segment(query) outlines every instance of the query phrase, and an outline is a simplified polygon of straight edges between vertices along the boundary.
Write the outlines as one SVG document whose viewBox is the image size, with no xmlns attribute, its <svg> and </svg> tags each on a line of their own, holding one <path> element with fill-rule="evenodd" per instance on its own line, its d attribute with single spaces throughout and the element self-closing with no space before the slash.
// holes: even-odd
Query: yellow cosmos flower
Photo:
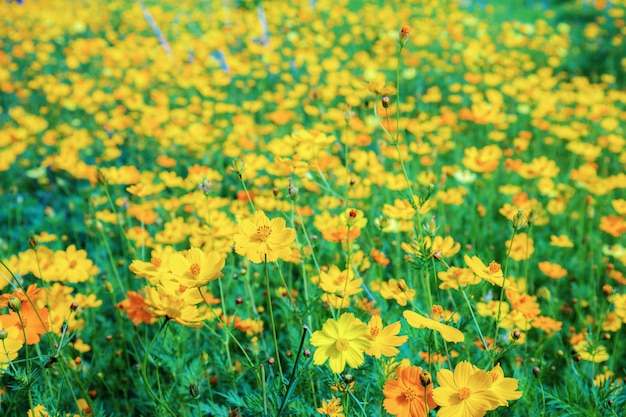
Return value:
<svg viewBox="0 0 626 417">
<path fill-rule="evenodd" d="M 508 406 L 508 401 L 518 399 L 522 396 L 523 392 L 517 391 L 518 385 L 518 379 L 505 377 L 500 364 L 497 364 L 492 370 L 488 372 L 492 379 L 491 391 L 495 393 L 499 400 L 499 406 Z"/>
<path fill-rule="evenodd" d="M 216 252 L 212 252 L 205 254 L 201 249 L 193 247 L 187 251 L 185 256 L 179 253 L 175 253 L 170 257 L 168 262 L 170 270 L 176 280 L 187 287 L 200 287 L 222 276 L 221 271 L 225 263 L 225 258 Z"/>
<path fill-rule="evenodd" d="M 562 235 L 558 236 L 554 235 L 551 235 L 550 240 L 550 244 L 551 246 L 560 247 L 574 247 L 574 243 L 571 241 L 567 235 Z"/>
<path fill-rule="evenodd" d="M 148 306 L 146 309 L 154 318 L 166 317 L 184 326 L 195 327 L 197 328 L 202 326 L 202 322 L 205 318 L 200 312 L 196 306 L 188 303 L 185 299 L 170 291 L 166 287 L 158 286 L 157 288 L 151 287 L 145 287 L 146 296 L 145 301 Z"/>
<path fill-rule="evenodd" d="M 605 347 L 601 345 L 593 344 L 585 340 L 573 346 L 573 348 L 582 360 L 598 363 L 603 362 L 609 359 L 609 355 Z"/>
<path fill-rule="evenodd" d="M 464 336 L 461 331 L 453 327 L 432 319 L 426 317 L 415 312 L 406 310 L 402 314 L 410 325 L 415 328 L 427 328 L 439 332 L 444 339 L 449 342 L 455 343 L 464 341 Z"/>
<path fill-rule="evenodd" d="M 333 398 L 329 401 L 323 400 L 322 403 L 322 407 L 317 408 L 318 412 L 326 416 L 333 417 L 344 417 L 343 410 L 343 406 L 340 405 L 341 399 L 339 398 Z"/>
<path fill-rule="evenodd" d="M 437 417 L 481 417 L 485 415 L 486 411 L 494 409 L 499 405 L 500 399 L 496 393 L 491 390 L 492 384 L 492 377 L 485 371 L 479 370 L 465 360 L 456 366 L 454 372 L 444 369 L 437 373 L 438 388 L 433 390 L 433 400 L 442 407 L 437 412 Z"/>
<path fill-rule="evenodd" d="M 372 343 L 369 349 L 365 351 L 366 354 L 378 358 L 382 356 L 393 357 L 399 353 L 398 347 L 405 343 L 408 338 L 406 335 L 398 336 L 401 326 L 400 322 L 396 322 L 384 327 L 383 326 L 381 317 L 378 315 L 373 315 L 368 324 L 369 333 L 368 337 Z"/>
<path fill-rule="evenodd" d="M 264 212 L 259 210 L 254 213 L 252 220 L 247 219 L 242 221 L 238 226 L 237 232 L 234 236 L 235 246 L 235 251 L 239 254 L 248 258 L 251 262 L 258 263 L 266 261 L 271 262 L 290 257 L 292 252 L 289 247 L 295 239 L 296 235 L 295 229 L 286 227 L 286 222 L 283 218 L 268 219 Z"/>
<path fill-rule="evenodd" d="M 487 266 L 476 256 L 470 257 L 466 254 L 464 257 L 465 262 L 472 270 L 474 274 L 494 285 L 502 287 L 503 286 L 507 289 L 515 289 L 514 286 L 504 280 L 502 271 L 500 266 L 497 262 L 493 261 Z"/>
<path fill-rule="evenodd" d="M 324 324 L 321 330 L 315 331 L 310 339 L 311 344 L 317 348 L 313 357 L 315 366 L 325 363 L 328 359 L 331 370 L 335 373 L 341 373 L 345 368 L 346 364 L 353 368 L 358 368 L 364 361 L 364 352 L 370 347 L 371 343 L 367 336 L 369 328 L 351 313 L 345 313 L 340 316 L 338 320 L 328 319 Z"/>
</svg>

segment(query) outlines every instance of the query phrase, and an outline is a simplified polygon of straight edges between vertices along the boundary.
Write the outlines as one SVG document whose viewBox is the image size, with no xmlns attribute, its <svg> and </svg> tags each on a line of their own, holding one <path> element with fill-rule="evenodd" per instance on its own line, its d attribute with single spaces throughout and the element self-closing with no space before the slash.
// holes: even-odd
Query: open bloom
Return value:
<svg viewBox="0 0 626 417">
<path fill-rule="evenodd" d="M 500 403 L 500 398 L 492 389 L 492 378 L 488 372 L 475 368 L 471 363 L 464 361 L 456 366 L 454 372 L 444 369 L 437 373 L 437 380 L 440 386 L 433 391 L 433 400 L 441 406 L 437 414 L 438 417 L 483 417 L 487 411 L 497 408 Z"/>
<path fill-rule="evenodd" d="M 344 417 L 343 410 L 343 406 L 340 405 L 341 398 L 333 398 L 329 401 L 323 400 L 322 403 L 322 407 L 317 408 L 317 411 L 322 414 L 331 417 Z"/>
<path fill-rule="evenodd" d="M 368 337 L 372 344 L 365 354 L 378 358 L 382 356 L 393 357 L 399 353 L 398 347 L 405 343 L 408 338 L 406 335 L 398 336 L 401 326 L 400 322 L 395 322 L 383 328 L 381 316 L 377 315 L 373 315 L 368 324 L 369 333 Z"/>
<path fill-rule="evenodd" d="M 169 267 L 173 275 L 174 279 L 188 287 L 199 287 L 222 276 L 221 270 L 224 266 L 226 259 L 216 252 L 206 254 L 199 248 L 192 247 L 187 252 L 186 257 L 179 253 L 173 254 L 169 259 Z"/>
<path fill-rule="evenodd" d="M 259 263 L 265 261 L 271 262 L 290 257 L 292 252 L 289 247 L 295 239 L 296 235 L 295 229 L 291 228 L 287 228 L 285 220 L 281 218 L 277 218 L 270 220 L 263 211 L 258 210 L 254 214 L 252 220 L 248 219 L 243 220 L 238 226 L 237 232 L 234 236 L 235 246 L 235 251 L 239 254 L 244 256 L 254 263 Z"/>
<path fill-rule="evenodd" d="M 367 337 L 368 331 L 368 327 L 351 313 L 345 313 L 340 316 L 338 320 L 328 319 L 324 324 L 321 330 L 315 331 L 310 339 L 311 344 L 317 348 L 313 357 L 315 365 L 320 365 L 328 360 L 331 370 L 336 373 L 342 373 L 346 364 L 353 368 L 359 367 L 364 361 L 364 351 L 370 347 L 371 342 Z"/>
<path fill-rule="evenodd" d="M 524 394 L 520 391 L 517 391 L 518 385 L 518 379 L 506 377 L 499 363 L 492 370 L 488 372 L 492 379 L 491 391 L 495 393 L 498 397 L 500 406 L 508 406 L 508 401 L 518 399 Z"/>
<path fill-rule="evenodd" d="M 387 380 L 385 383 L 383 390 L 385 397 L 383 404 L 386 411 L 391 414 L 401 417 L 424 417 L 428 414 L 427 410 L 435 408 L 437 405 L 434 401 L 432 395 L 433 387 L 431 375 L 419 367 L 413 366 L 399 366 L 396 370 L 396 378 Z"/>
<path fill-rule="evenodd" d="M 515 287 L 505 281 L 503 277 L 503 272 L 500 266 L 497 262 L 493 261 L 487 266 L 476 256 L 470 257 L 466 254 L 464 257 L 465 262 L 472 270 L 474 274 L 494 285 L 502 287 L 503 286 L 507 289 L 515 289 Z"/>
</svg>

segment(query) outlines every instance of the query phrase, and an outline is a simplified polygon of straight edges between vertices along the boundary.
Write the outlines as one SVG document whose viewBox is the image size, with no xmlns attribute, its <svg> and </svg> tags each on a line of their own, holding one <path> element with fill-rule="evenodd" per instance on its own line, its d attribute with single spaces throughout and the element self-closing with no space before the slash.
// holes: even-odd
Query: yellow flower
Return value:
<svg viewBox="0 0 626 417">
<path fill-rule="evenodd" d="M 168 264 L 174 278 L 179 282 L 187 287 L 200 287 L 222 276 L 221 270 L 224 266 L 225 260 L 221 255 L 216 252 L 212 252 L 205 254 L 201 249 L 193 247 L 188 250 L 185 256 L 179 253 L 173 254 L 169 259 Z"/>
<path fill-rule="evenodd" d="M 553 279 L 558 279 L 563 277 L 567 275 L 568 271 L 564 268 L 558 264 L 554 264 L 547 261 L 543 261 L 538 263 L 538 267 L 544 274 Z"/>
<path fill-rule="evenodd" d="M 409 324 L 410 325 L 415 328 L 427 328 L 439 332 L 444 339 L 449 342 L 455 343 L 464 341 L 464 336 L 461 331 L 453 327 L 421 315 L 415 312 L 407 310 L 403 312 L 403 315 Z"/>
<path fill-rule="evenodd" d="M 605 347 L 601 345 L 592 344 L 588 341 L 584 340 L 583 341 L 573 346 L 574 351 L 575 350 L 582 360 L 598 363 L 603 362 L 609 359 L 609 355 Z"/>
<path fill-rule="evenodd" d="M 29 409 L 27 413 L 27 417 L 49 417 L 49 414 L 46 409 L 45 406 L 41 405 L 36 405 L 33 409 Z"/>
<path fill-rule="evenodd" d="M 371 343 L 367 336 L 369 328 L 351 313 L 345 313 L 340 316 L 338 320 L 332 319 L 328 319 L 324 324 L 321 330 L 315 331 L 310 339 L 311 344 L 317 348 L 313 357 L 315 366 L 325 363 L 328 359 L 331 370 L 335 373 L 342 373 L 346 364 L 353 368 L 358 368 L 364 361 L 364 351 L 370 347 Z"/>
<path fill-rule="evenodd" d="M 510 256 L 512 260 L 519 261 L 529 259 L 534 252 L 534 242 L 532 238 L 525 233 L 520 233 L 515 235 L 513 239 L 505 241 L 505 247 L 508 251 L 510 247 Z"/>
<path fill-rule="evenodd" d="M 254 213 L 252 220 L 246 219 L 241 222 L 238 226 L 237 232 L 234 236 L 235 246 L 235 251 L 239 254 L 247 258 L 254 263 L 266 262 L 272 262 L 290 257 L 292 252 L 289 247 L 295 239 L 296 235 L 295 229 L 286 227 L 286 222 L 283 218 L 268 219 L 264 212 L 259 210 Z"/>
<path fill-rule="evenodd" d="M 433 397 L 436 403 L 441 406 L 437 413 L 437 417 L 483 417 L 487 411 L 497 408 L 500 402 L 498 395 L 491 390 L 492 378 L 487 372 L 476 368 L 469 362 L 463 361 L 456 366 L 454 372 L 444 369 L 437 373 L 438 388 L 433 391 Z"/>
<path fill-rule="evenodd" d="M 383 328 L 381 316 L 377 315 L 373 315 L 368 324 L 369 333 L 368 338 L 372 343 L 369 349 L 365 351 L 366 354 L 378 358 L 382 356 L 393 357 L 397 355 L 399 351 L 397 347 L 405 343 L 409 336 L 398 336 L 401 326 L 400 322 L 395 322 Z"/>
<path fill-rule="evenodd" d="M 518 385 L 518 379 L 505 377 L 500 364 L 497 364 L 492 370 L 488 372 L 492 379 L 491 391 L 497 395 L 499 399 L 499 406 L 508 406 L 508 401 L 518 399 L 524 394 L 520 391 L 517 391 Z"/>
<path fill-rule="evenodd" d="M 320 413 L 330 417 L 344 417 L 343 410 L 343 406 L 340 405 L 341 398 L 333 398 L 329 401 L 323 400 L 322 403 L 322 407 L 317 408 L 317 411 Z"/>
<path fill-rule="evenodd" d="M 183 298 L 174 293 L 169 289 L 163 286 L 158 286 L 158 288 L 148 287 L 145 290 L 146 296 L 145 301 L 148 306 L 147 310 L 154 318 L 162 317 L 166 317 L 184 326 L 195 327 L 202 327 L 202 322 L 205 318 L 195 306 L 190 304 Z"/>
<path fill-rule="evenodd" d="M 388 299 L 393 299 L 401 306 L 405 306 L 408 301 L 412 301 L 417 291 L 409 288 L 404 279 L 389 279 L 391 280 L 382 283 L 380 289 L 380 294 L 383 298 Z"/>
<path fill-rule="evenodd" d="M 554 235 L 551 235 L 550 240 L 550 242 L 551 246 L 562 247 L 574 247 L 574 245 L 567 235 L 562 235 L 558 236 Z"/>
<path fill-rule="evenodd" d="M 24 346 L 24 336 L 18 326 L 10 326 L 5 329 L 3 327 L 2 321 L 0 321 L 0 331 L 6 332 L 7 336 L 6 338 L 0 341 L 0 375 L 9 367 L 9 363 L 16 358 L 17 358 L 19 350 Z"/>
<path fill-rule="evenodd" d="M 472 270 L 474 274 L 491 283 L 492 285 L 503 286 L 507 289 L 515 289 L 514 286 L 504 280 L 502 271 L 500 266 L 497 262 L 493 261 L 487 266 L 476 256 L 470 257 L 466 254 L 464 257 L 465 262 Z"/>
</svg>

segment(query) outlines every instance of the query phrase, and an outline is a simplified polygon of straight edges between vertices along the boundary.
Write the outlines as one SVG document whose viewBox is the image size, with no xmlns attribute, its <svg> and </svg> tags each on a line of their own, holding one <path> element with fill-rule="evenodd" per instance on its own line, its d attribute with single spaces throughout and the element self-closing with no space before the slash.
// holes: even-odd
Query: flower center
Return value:
<svg viewBox="0 0 626 417">
<path fill-rule="evenodd" d="M 76 260 L 72 260 L 69 264 L 70 269 L 71 268 L 75 268 L 77 266 L 77 262 Z"/>
<path fill-rule="evenodd" d="M 467 387 L 463 387 L 459 390 L 458 394 L 460 399 L 463 400 L 467 399 L 470 397 L 471 393 L 470 389 Z"/>
<path fill-rule="evenodd" d="M 373 327 L 369 329 L 370 331 L 370 335 L 375 338 L 376 337 L 378 336 L 380 329 L 376 327 Z"/>
<path fill-rule="evenodd" d="M 411 387 L 407 387 L 402 393 L 406 401 L 410 402 L 418 399 L 418 395 Z"/>
<path fill-rule="evenodd" d="M 495 371 L 490 371 L 487 373 L 491 376 L 492 382 L 494 382 L 498 380 L 498 376 Z"/>
<path fill-rule="evenodd" d="M 349 342 L 347 339 L 343 338 L 339 338 L 335 343 L 335 347 L 338 351 L 342 352 L 348 350 L 349 348 Z"/>
<path fill-rule="evenodd" d="M 260 240 L 265 241 L 268 239 L 272 232 L 272 229 L 267 225 L 263 225 L 258 227 L 257 228 L 256 233 Z"/>
<path fill-rule="evenodd" d="M 155 267 L 159 267 L 161 265 L 162 261 L 161 259 L 157 257 L 153 257 L 151 260 L 151 262 Z"/>
<path fill-rule="evenodd" d="M 198 276 L 200 273 L 200 265 L 196 264 L 192 264 L 190 267 L 190 271 L 193 276 Z"/>
<path fill-rule="evenodd" d="M 489 265 L 489 272 L 493 274 L 500 272 L 501 270 L 500 264 L 494 261 L 492 261 Z"/>
</svg>

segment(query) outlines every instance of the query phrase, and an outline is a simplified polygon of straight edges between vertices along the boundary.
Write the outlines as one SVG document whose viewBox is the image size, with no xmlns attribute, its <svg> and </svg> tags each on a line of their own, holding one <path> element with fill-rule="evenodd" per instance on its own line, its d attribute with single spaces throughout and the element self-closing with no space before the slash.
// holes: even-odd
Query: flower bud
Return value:
<svg viewBox="0 0 626 417">
<path fill-rule="evenodd" d="M 4 329 L 0 329 L 0 340 L 5 340 L 8 336 L 8 332 Z"/>
<path fill-rule="evenodd" d="M 390 104 L 390 98 L 387 96 L 386 96 L 381 99 L 382 107 L 384 108 L 388 108 Z"/>
<path fill-rule="evenodd" d="M 8 301 L 8 305 L 11 310 L 17 313 L 20 312 L 22 305 L 22 303 L 20 299 L 16 297 L 11 297 Z"/>
<path fill-rule="evenodd" d="M 75 312 L 78 308 L 78 303 L 74 302 L 72 302 L 70 306 L 70 310 L 73 312 Z"/>
<path fill-rule="evenodd" d="M 399 42 L 402 48 L 403 47 L 404 47 L 408 41 L 408 40 L 410 36 L 410 29 L 406 26 L 402 26 L 402 27 L 399 34 Z"/>
<path fill-rule="evenodd" d="M 423 387 L 428 387 L 431 383 L 432 385 L 432 378 L 431 374 L 428 371 L 425 370 L 421 371 L 419 375 L 420 383 L 421 383 Z"/>
<path fill-rule="evenodd" d="M 188 388 L 190 396 L 195 400 L 199 399 L 202 392 L 202 391 L 201 387 L 197 384 L 195 383 L 191 383 Z"/>
</svg>

